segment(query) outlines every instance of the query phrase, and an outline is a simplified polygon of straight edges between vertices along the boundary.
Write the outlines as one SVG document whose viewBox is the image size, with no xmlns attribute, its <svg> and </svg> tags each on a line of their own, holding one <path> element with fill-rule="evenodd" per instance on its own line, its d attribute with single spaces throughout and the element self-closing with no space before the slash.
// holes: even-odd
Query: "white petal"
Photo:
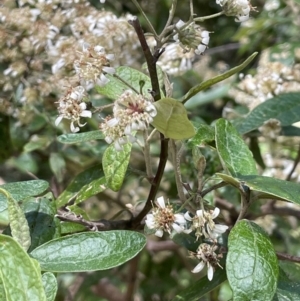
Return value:
<svg viewBox="0 0 300 301">
<path fill-rule="evenodd" d="M 156 231 L 155 234 L 156 236 L 161 237 L 163 236 L 163 230 L 160 229 Z"/>
<path fill-rule="evenodd" d="M 191 215 L 190 217 L 188 210 L 187 212 L 185 212 L 184 216 L 186 220 L 191 221 L 192 221 Z"/>
<path fill-rule="evenodd" d="M 197 216 L 203 218 L 203 211 L 201 210 L 197 210 L 196 213 Z"/>
<path fill-rule="evenodd" d="M 225 232 L 228 228 L 228 226 L 219 224 L 217 224 L 216 226 L 215 224 L 214 231 L 215 232 L 219 234 L 221 234 Z"/>
<path fill-rule="evenodd" d="M 213 212 L 211 216 L 212 219 L 214 219 L 219 215 L 220 211 L 221 210 L 217 207 L 216 207 Z"/>
<path fill-rule="evenodd" d="M 115 73 L 115 69 L 111 67 L 103 67 L 103 71 L 107 72 L 105 73 L 114 74 Z"/>
<path fill-rule="evenodd" d="M 81 129 L 79 127 L 75 127 L 74 124 L 73 120 L 70 125 L 71 132 L 77 132 Z"/>
<path fill-rule="evenodd" d="M 85 110 L 81 112 L 80 116 L 83 117 L 91 118 L 92 116 L 92 112 L 88 110 Z"/>
<path fill-rule="evenodd" d="M 212 266 L 212 264 L 211 266 L 209 262 L 208 265 L 208 267 L 207 276 L 210 281 L 214 278 L 213 277 L 214 270 Z"/>
<path fill-rule="evenodd" d="M 164 208 L 165 208 L 165 204 L 164 197 L 159 197 L 157 198 L 157 202 L 159 206 L 159 207 Z"/>
<path fill-rule="evenodd" d="M 191 272 L 194 273 L 198 273 L 199 272 L 204 268 L 205 264 L 202 260 Z"/>
<path fill-rule="evenodd" d="M 178 214 L 174 214 L 176 224 L 177 223 L 182 224 L 186 224 L 186 221 L 183 215 L 179 213 Z"/>
<path fill-rule="evenodd" d="M 184 229 L 182 227 L 175 223 L 174 224 L 173 222 L 172 227 L 177 233 L 181 233 Z"/>
<path fill-rule="evenodd" d="M 107 121 L 107 125 L 110 127 L 112 127 L 116 126 L 119 122 L 120 121 L 116 118 L 113 118 Z"/>
<path fill-rule="evenodd" d="M 57 117 L 55 121 L 55 126 L 59 126 L 57 125 L 62 121 L 63 117 L 62 115 L 61 115 Z"/>
</svg>

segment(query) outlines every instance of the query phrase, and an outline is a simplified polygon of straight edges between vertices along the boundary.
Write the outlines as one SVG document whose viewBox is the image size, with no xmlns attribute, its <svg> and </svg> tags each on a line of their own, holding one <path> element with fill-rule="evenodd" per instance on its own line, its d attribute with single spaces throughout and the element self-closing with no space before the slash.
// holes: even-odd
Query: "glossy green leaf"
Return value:
<svg viewBox="0 0 300 301">
<path fill-rule="evenodd" d="M 56 296 L 57 290 L 58 287 L 56 278 L 53 273 L 49 272 L 47 272 L 42 275 L 42 281 L 45 292 L 46 298 L 47 301 L 54 301 Z"/>
<path fill-rule="evenodd" d="M 97 92 L 109 98 L 114 100 L 118 98 L 124 91 L 130 89 L 132 86 L 139 94 L 142 90 L 142 95 L 148 95 L 152 88 L 151 82 L 149 77 L 143 73 L 130 67 L 121 66 L 116 69 L 115 76 L 107 74 L 106 76 L 111 80 L 103 87 L 97 86 L 96 87 Z M 119 78 L 115 77 L 118 76 Z"/>
<path fill-rule="evenodd" d="M 16 182 L 12 183 L 4 184 L 0 186 L 3 190 L 4 189 L 9 192 L 13 199 L 17 201 L 17 202 L 25 199 L 29 197 L 38 195 L 44 192 L 49 186 L 48 182 L 41 180 L 30 180 L 32 181 Z M 1 194 L 0 195 L 0 212 L 6 210 L 7 208 L 7 200 L 5 196 Z"/>
<path fill-rule="evenodd" d="M 240 175 L 245 175 L 250 174 L 254 175 L 257 174 L 256 165 L 251 152 L 248 147 L 238 133 L 234 126 L 228 121 L 224 119 L 220 119 L 216 122 L 215 131 L 215 137 L 217 150 L 224 169 L 225 171 L 229 172 L 232 176 L 236 177 Z"/>
<path fill-rule="evenodd" d="M 98 130 L 96 130 L 94 131 L 87 132 L 81 133 L 74 133 L 64 134 L 60 136 L 57 137 L 57 140 L 61 143 L 68 144 L 72 144 L 90 141 L 93 140 L 105 139 L 103 133 Z"/>
<path fill-rule="evenodd" d="M 176 233 L 173 237 L 172 235 L 172 240 L 177 244 L 184 247 L 186 249 L 193 252 L 196 252 L 197 249 L 201 243 L 202 242 L 201 239 L 196 240 L 196 239 L 195 235 L 193 235 L 185 233 L 181 232 L 183 233 Z"/>
<path fill-rule="evenodd" d="M 231 69 L 228 71 L 222 74 L 203 82 L 190 89 L 186 95 L 184 95 L 180 101 L 184 103 L 192 97 L 201 91 L 206 89 L 213 85 L 226 79 L 233 75 L 238 73 L 244 69 L 256 56 L 259 53 L 255 52 L 240 65 Z"/>
<path fill-rule="evenodd" d="M 95 195 L 101 192 L 107 188 L 106 181 L 106 179 L 104 175 L 104 173 L 102 170 L 101 177 L 98 178 L 90 181 L 90 182 L 82 187 L 79 191 L 76 198 L 75 203 L 76 204 L 78 204 L 86 200 L 90 197 Z"/>
<path fill-rule="evenodd" d="M 157 114 L 154 118 L 152 124 L 154 127 L 168 138 L 179 140 L 187 139 L 192 137 L 195 135 L 195 131 L 194 127 L 187 117 L 187 112 L 183 104 L 175 99 L 169 98 L 164 98 L 154 103 L 157 110 Z"/>
<path fill-rule="evenodd" d="M 300 136 L 300 128 L 299 128 L 295 126 L 283 126 L 281 131 L 280 135 L 285 136 L 290 136 L 288 137 L 295 136 Z"/>
<path fill-rule="evenodd" d="M 8 210 L 10 225 L 11 233 L 14 239 L 23 247 L 25 251 L 27 251 L 31 244 L 31 240 L 29 228 L 24 212 L 21 209 L 18 203 L 11 197 L 9 193 L 4 190 L 0 188 L 0 193 L 6 194 L 8 205 Z"/>
<path fill-rule="evenodd" d="M 300 300 L 300 285 L 299 281 L 294 281 L 290 280 L 282 268 L 280 268 L 279 271 L 279 276 L 277 290 L 275 295 L 272 301 L 291 301 Z M 290 263 L 294 266 L 295 266 L 295 263 Z M 289 274 L 293 273 L 289 270 Z"/>
<path fill-rule="evenodd" d="M 194 137 L 193 137 L 189 140 L 189 144 L 198 145 L 207 144 L 205 143 L 211 142 L 215 140 L 215 128 L 211 126 L 203 124 L 200 124 L 200 125 L 196 131 L 196 133 Z"/>
<path fill-rule="evenodd" d="M 21 207 L 26 216 L 27 224 L 28 222 L 31 238 L 31 245 L 28 251 L 29 252 L 41 245 L 55 238 L 60 236 L 60 228 L 59 221 L 54 217 L 56 213 L 56 209 L 52 194 L 48 192 L 48 194 L 42 197 L 32 198 L 23 203 Z"/>
<path fill-rule="evenodd" d="M 92 181 L 97 180 L 103 177 L 103 173 L 101 165 L 96 165 L 82 172 L 76 176 L 63 192 L 56 200 L 57 208 L 59 208 L 65 205 L 75 198 L 85 185 L 89 185 Z"/>
<path fill-rule="evenodd" d="M 76 233 L 84 231 L 88 230 L 87 229 L 85 226 L 77 223 L 71 222 L 61 222 L 60 225 L 61 229 L 61 233 L 62 235 Z"/>
<path fill-rule="evenodd" d="M 4 235 L 0 235 L 0 277 L 5 290 L 7 300 L 12 301 L 46 301 L 45 292 L 42 283 L 40 270 L 37 268 L 36 264 L 16 241 L 12 237 Z"/>
<path fill-rule="evenodd" d="M 51 152 L 49 160 L 50 167 L 52 171 L 56 177 L 58 182 L 60 183 L 63 181 L 65 172 L 66 170 L 66 163 L 63 156 L 59 153 Z"/>
<path fill-rule="evenodd" d="M 110 145 L 104 152 L 102 160 L 103 168 L 106 180 L 107 186 L 114 191 L 118 191 L 121 188 L 128 166 L 131 152 L 132 144 L 128 143 L 123 146 L 122 151 L 117 151 L 114 146 L 115 145 Z"/>
<path fill-rule="evenodd" d="M 5 291 L 1 278 L 1 275 L 0 277 L 0 301 L 7 301 Z"/>
<path fill-rule="evenodd" d="M 253 109 L 248 116 L 237 125 L 236 126 L 238 130 L 241 134 L 244 134 L 260 127 L 263 123 L 271 118 L 277 119 L 281 122 L 281 126 L 288 126 L 300 120 L 300 93 L 287 93 L 285 94 L 281 94 L 265 101 Z"/>
<path fill-rule="evenodd" d="M 117 230 L 115 231 L 79 233 L 63 237 L 49 242 L 37 248 L 31 252 L 31 256 L 40 262 L 42 270 L 56 272 L 77 272 L 101 270 L 109 269 L 121 265 L 135 256 L 142 250 L 146 242 L 145 236 L 137 232 Z"/>
<path fill-rule="evenodd" d="M 33 135 L 30 140 L 27 144 L 25 144 L 24 148 L 24 152 L 29 152 L 40 149 L 44 149 L 52 142 L 51 139 L 50 140 L 48 136 L 43 136 Z"/>
<path fill-rule="evenodd" d="M 205 277 L 204 277 L 197 281 L 189 287 L 184 290 L 178 294 L 176 296 L 173 300 L 176 301 L 197 301 L 202 300 L 201 297 L 203 296 L 214 289 L 226 280 L 226 274 L 225 269 L 222 269 L 218 267 L 215 272 L 212 280 L 210 281 Z"/>
<path fill-rule="evenodd" d="M 261 198 L 272 198 L 289 201 L 295 203 L 300 204 L 300 187 L 299 183 L 291 182 L 278 179 L 271 177 L 259 176 L 253 175 L 255 176 L 250 175 L 248 176 L 239 176 L 239 180 L 249 187 L 251 190 L 259 192 L 258 197 Z"/>
<path fill-rule="evenodd" d="M 236 301 L 265 301 L 272 300 L 277 288 L 277 282 L 279 270 L 276 254 L 272 243 L 266 233 L 258 225 L 253 222 L 245 220 L 241 220 L 233 227 L 229 235 L 228 246 L 228 250 L 226 262 L 226 269 L 228 280 L 233 292 L 233 299 Z"/>
</svg>

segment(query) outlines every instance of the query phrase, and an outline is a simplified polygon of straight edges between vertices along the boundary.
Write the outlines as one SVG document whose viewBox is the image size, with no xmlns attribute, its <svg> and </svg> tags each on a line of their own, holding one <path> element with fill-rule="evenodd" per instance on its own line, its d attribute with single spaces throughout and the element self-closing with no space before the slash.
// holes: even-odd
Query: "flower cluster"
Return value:
<svg viewBox="0 0 300 301">
<path fill-rule="evenodd" d="M 201 261 L 199 263 L 192 271 L 192 273 L 197 273 L 201 271 L 206 265 L 207 267 L 207 276 L 210 281 L 213 279 L 213 274 L 215 270 L 216 267 L 218 266 L 222 268 L 220 264 L 219 263 L 219 259 L 222 258 L 222 254 L 216 254 L 215 251 L 217 250 L 218 246 L 214 245 L 210 245 L 205 243 L 201 244 L 200 244 L 198 248 L 196 253 L 191 253 L 191 255 Z"/>
<path fill-rule="evenodd" d="M 196 214 L 192 219 L 187 211 L 185 214 L 185 219 L 191 222 L 192 222 L 191 229 L 191 230 L 195 231 L 195 234 L 197 238 L 198 241 L 199 237 L 203 236 L 212 240 L 215 241 L 218 236 L 225 232 L 228 228 L 229 227 L 225 225 L 215 224 L 213 220 L 214 219 L 219 215 L 220 211 L 220 209 L 216 207 L 214 210 L 206 211 L 202 210 L 198 210 L 197 209 Z"/>
<path fill-rule="evenodd" d="M 219 215 L 220 209 L 216 207 L 214 210 L 209 211 L 197 210 L 196 215 L 192 218 L 187 211 L 185 214 L 175 213 L 173 208 L 170 204 L 166 205 L 163 197 L 158 197 L 156 204 L 157 205 L 146 217 L 145 222 L 148 228 L 155 231 L 156 236 L 162 237 L 164 231 L 170 234 L 173 231 L 180 234 L 181 232 L 188 233 L 195 231 L 197 241 L 202 236 L 210 240 L 213 244 L 201 243 L 198 248 L 196 253 L 192 253 L 193 257 L 197 258 L 201 262 L 191 271 L 194 273 L 200 272 L 206 264 L 208 269 L 208 278 L 210 281 L 213 277 L 213 273 L 216 267 L 219 266 L 219 260 L 222 256 L 222 254 L 217 255 L 215 252 L 219 246 L 216 246 L 218 236 L 225 232 L 229 227 L 225 225 L 215 224 L 213 220 Z M 191 222 L 191 226 L 188 228 L 188 222 Z"/>
<path fill-rule="evenodd" d="M 188 52 L 192 49 L 194 49 L 196 54 L 200 55 L 201 54 L 205 51 L 208 45 L 209 41 L 209 32 L 205 30 L 204 30 L 198 25 L 193 22 L 191 24 L 187 25 L 181 20 L 179 20 L 176 25 L 176 32 L 177 32 L 174 36 L 174 40 L 179 43 L 181 47 L 186 51 L 184 52 Z"/>
<path fill-rule="evenodd" d="M 152 213 L 147 215 L 145 222 L 148 228 L 156 230 L 155 235 L 162 238 L 164 230 L 170 234 L 172 230 L 178 233 L 184 232 L 186 229 L 186 221 L 181 213 L 175 214 L 173 208 L 170 204 L 166 205 L 163 197 L 159 197 L 157 200 L 157 206 L 152 211 Z"/>
<path fill-rule="evenodd" d="M 83 51 L 80 56 L 80 59 L 74 62 L 74 68 L 76 72 L 80 79 L 88 89 L 92 87 L 96 84 L 102 86 L 106 84 L 109 80 L 105 75 L 105 73 L 112 74 L 115 72 L 115 68 L 110 67 L 110 61 L 114 59 L 114 54 L 106 54 L 104 48 L 98 45 L 94 47 L 87 45 L 83 45 Z"/>
<path fill-rule="evenodd" d="M 58 104 L 58 110 L 60 115 L 56 119 L 55 123 L 56 127 L 61 121 L 64 118 L 71 120 L 70 128 L 72 132 L 78 132 L 80 127 L 85 126 L 80 121 L 80 117 L 86 117 L 91 118 L 92 114 L 90 110 L 86 110 L 87 107 L 84 101 L 85 94 L 85 90 L 82 86 L 78 86 L 74 88 L 70 88 L 67 92 L 63 97 L 59 99 Z"/>
<path fill-rule="evenodd" d="M 216 3 L 222 6 L 223 11 L 225 15 L 230 16 L 236 16 L 235 21 L 238 22 L 242 22 L 248 20 L 250 11 L 255 9 L 251 6 L 251 5 L 249 0 L 216 0 Z"/>
<path fill-rule="evenodd" d="M 113 117 L 109 116 L 105 118 L 104 122 L 100 124 L 100 130 L 104 133 L 106 142 L 110 144 L 114 143 L 116 149 L 121 150 L 123 145 L 129 142 L 135 142 L 135 135 L 136 131 L 142 131 L 147 129 L 149 125 L 153 120 L 157 113 L 156 109 L 152 102 L 143 96 L 136 94 L 131 90 L 127 90 L 115 101 L 113 109 Z"/>
</svg>

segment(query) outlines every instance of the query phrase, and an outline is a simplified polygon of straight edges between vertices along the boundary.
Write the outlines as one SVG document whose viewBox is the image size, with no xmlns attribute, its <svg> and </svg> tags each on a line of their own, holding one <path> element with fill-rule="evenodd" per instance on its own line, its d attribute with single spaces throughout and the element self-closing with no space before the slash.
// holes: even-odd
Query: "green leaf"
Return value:
<svg viewBox="0 0 300 301">
<path fill-rule="evenodd" d="M 0 277 L 0 301 L 7 301 L 5 291 L 1 278 L 1 275 Z"/>
<path fill-rule="evenodd" d="M 146 237 L 138 232 L 116 230 L 117 231 L 79 233 L 63 237 L 49 242 L 37 248 L 31 252 L 31 256 L 40 262 L 42 270 L 56 272 L 77 272 L 101 270 L 106 270 L 121 265 L 135 256 L 142 250 L 146 243 Z"/>
<path fill-rule="evenodd" d="M 172 238 L 173 241 L 177 244 L 184 247 L 186 249 L 193 252 L 196 252 L 197 249 L 201 243 L 201 239 L 196 240 L 196 239 L 195 235 L 193 235 L 185 233 L 181 232 L 183 233 L 176 233 Z"/>
<path fill-rule="evenodd" d="M 52 171 L 56 177 L 58 182 L 61 183 L 63 180 L 64 174 L 66 170 L 66 164 L 64 159 L 62 155 L 58 153 L 51 153 L 50 155 L 49 164 L 50 162 L 50 167 Z"/>
<path fill-rule="evenodd" d="M 96 165 L 82 172 L 76 176 L 73 180 L 63 192 L 56 200 L 57 208 L 59 208 L 65 205 L 78 195 L 78 193 L 82 190 L 85 185 L 89 186 L 90 183 L 103 177 L 103 173 L 101 165 Z"/>
<path fill-rule="evenodd" d="M 215 133 L 215 137 L 217 150 L 224 169 L 225 171 L 229 172 L 232 176 L 237 177 L 241 175 L 253 174 L 253 175 L 257 174 L 256 165 L 251 152 L 248 147 L 238 133 L 234 126 L 230 124 L 230 122 L 224 119 L 220 119 L 216 122 Z"/>
<path fill-rule="evenodd" d="M 80 189 L 78 193 L 75 201 L 75 205 L 80 203 L 86 200 L 90 197 L 95 195 L 101 192 L 107 188 L 106 183 L 106 179 L 104 175 L 104 173 L 102 170 L 101 177 L 98 178 L 93 180 L 89 183 L 85 185 Z"/>
<path fill-rule="evenodd" d="M 154 118 L 152 124 L 154 127 L 168 138 L 177 140 L 181 140 L 190 138 L 195 135 L 194 127 L 187 117 L 187 112 L 183 104 L 175 99 L 169 98 L 164 98 L 154 103 L 157 110 L 157 114 Z"/>
<path fill-rule="evenodd" d="M 222 74 L 203 82 L 200 84 L 190 89 L 187 94 L 182 97 L 181 102 L 184 103 L 192 97 L 201 91 L 206 89 L 213 85 L 226 79 L 235 74 L 240 72 L 242 70 L 255 58 L 258 53 L 256 52 L 255 52 L 240 65 L 231 69 L 228 71 Z"/>
<path fill-rule="evenodd" d="M 299 128 L 295 126 L 283 126 L 281 130 L 281 131 L 280 135 L 285 136 L 300 136 L 300 128 Z"/>
<path fill-rule="evenodd" d="M 49 146 L 50 143 L 52 142 L 50 138 L 49 140 L 49 136 L 43 136 L 33 135 L 28 143 L 24 145 L 24 152 L 29 152 L 40 149 L 44 149 Z"/>
<path fill-rule="evenodd" d="M 113 75 L 106 74 L 110 81 L 103 87 L 97 86 L 96 87 L 97 92 L 111 99 L 116 99 L 126 90 L 130 89 L 132 86 L 139 94 L 142 90 L 142 95 L 148 95 L 152 88 L 151 82 L 149 77 L 143 73 L 132 68 L 123 66 L 121 66 L 116 69 L 115 75 L 117 75 L 120 79 L 117 78 Z"/>
<path fill-rule="evenodd" d="M 61 229 L 61 233 L 62 235 L 76 233 L 84 231 L 88 230 L 87 229 L 85 226 L 77 223 L 71 222 L 62 222 L 60 223 Z"/>
<path fill-rule="evenodd" d="M 29 227 L 31 238 L 31 245 L 28 251 L 29 252 L 41 245 L 59 236 L 60 236 L 60 226 L 59 221 L 55 218 L 56 210 L 55 202 L 53 201 L 53 197 L 51 193 L 49 193 L 42 197 L 36 198 L 32 198 L 23 203 L 21 207 L 26 217 Z"/>
<path fill-rule="evenodd" d="M 57 140 L 61 143 L 68 144 L 72 144 L 90 141 L 91 140 L 95 140 L 104 139 L 104 137 L 103 133 L 98 130 L 96 130 L 94 131 L 87 132 L 81 133 L 76 133 L 64 134 L 57 137 Z"/>
<path fill-rule="evenodd" d="M 25 251 L 27 251 L 31 244 L 31 240 L 29 228 L 24 212 L 21 209 L 17 202 L 11 197 L 9 193 L 0 188 L 0 192 L 1 192 L 6 195 L 6 196 L 8 200 L 8 209 L 11 232 L 11 233 L 14 239 L 23 247 Z"/>
<path fill-rule="evenodd" d="M 226 269 L 228 280 L 233 292 L 233 299 L 236 301 L 265 301 L 272 300 L 277 288 L 277 282 L 279 270 L 276 254 L 274 250 L 273 245 L 265 232 L 255 223 L 245 220 L 241 220 L 233 227 L 229 235 L 228 246 L 228 252 L 226 262 Z"/>
<path fill-rule="evenodd" d="M 238 130 L 241 134 L 247 133 L 263 125 L 263 123 L 271 118 L 277 119 L 281 122 L 281 126 L 288 126 L 300 120 L 300 93 L 288 93 L 284 94 L 281 94 L 272 98 L 267 100 L 256 107 L 251 111 L 249 115 L 236 126 Z"/>
<path fill-rule="evenodd" d="M 5 184 L 1 185 L 0 187 L 5 190 L 9 192 L 12 198 L 17 201 L 17 202 L 25 199 L 25 198 L 38 195 L 44 192 L 49 186 L 48 182 L 41 180 L 30 180 L 32 181 L 17 182 Z M 6 198 L 4 195 L 0 194 L 0 212 L 6 210 L 7 208 L 7 203 Z"/>
<path fill-rule="evenodd" d="M 42 281 L 44 288 L 46 296 L 46 300 L 49 301 L 54 301 L 56 296 L 58 285 L 57 287 L 57 282 L 56 278 L 53 273 L 49 272 L 47 272 L 42 275 Z"/>
<path fill-rule="evenodd" d="M 12 237 L 4 235 L 0 235 L 0 276 L 6 295 L 6 299 L 10 301 L 46 301 L 46 298 L 41 278 L 41 274 L 35 263 L 24 250 Z"/>
<path fill-rule="evenodd" d="M 211 142 L 215 140 L 215 128 L 211 126 L 203 124 L 200 124 L 199 128 L 196 131 L 196 133 L 194 137 L 193 137 L 189 140 L 189 144 L 197 145 L 197 146 Z"/>
<path fill-rule="evenodd" d="M 201 297 L 203 296 L 214 289 L 226 280 L 226 274 L 225 269 L 222 269 L 218 267 L 215 272 L 212 280 L 210 281 L 205 277 L 204 277 L 197 281 L 192 285 L 176 295 L 175 299 L 172 300 L 176 301 L 197 301 L 202 300 Z"/>
<path fill-rule="evenodd" d="M 300 188 L 299 183 L 290 182 L 270 177 L 251 175 L 247 176 L 240 176 L 239 179 L 244 184 L 248 186 L 252 190 L 260 193 L 256 197 L 263 198 L 273 198 L 281 200 L 289 201 L 295 203 L 300 204 Z"/>
<path fill-rule="evenodd" d="M 272 301 L 291 301 L 300 300 L 300 284 L 297 280 L 297 282 L 290 280 L 282 268 L 279 268 L 279 276 L 277 290 L 275 295 Z M 296 265 L 293 262 L 292 265 Z"/>
<path fill-rule="evenodd" d="M 123 146 L 121 152 L 115 149 L 114 145 L 110 145 L 105 151 L 102 160 L 103 168 L 107 184 L 108 187 L 114 191 L 118 191 L 121 187 L 126 173 L 129 162 L 131 152 L 132 144 L 128 143 Z"/>
</svg>

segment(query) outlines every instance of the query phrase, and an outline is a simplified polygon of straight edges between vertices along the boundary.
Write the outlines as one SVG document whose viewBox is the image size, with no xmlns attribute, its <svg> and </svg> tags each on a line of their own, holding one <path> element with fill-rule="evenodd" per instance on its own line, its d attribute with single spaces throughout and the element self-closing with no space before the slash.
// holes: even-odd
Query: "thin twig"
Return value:
<svg viewBox="0 0 300 301">
<path fill-rule="evenodd" d="M 184 193 L 182 182 L 182 179 L 180 167 L 180 152 L 177 151 L 177 146 L 174 140 L 172 138 L 169 143 L 169 145 L 171 156 L 173 163 L 175 179 L 177 190 L 179 198 L 182 203 L 185 203 L 187 199 Z"/>
<path fill-rule="evenodd" d="M 129 263 L 129 272 L 127 277 L 128 283 L 127 290 L 124 299 L 124 301 L 130 301 L 134 300 L 134 294 L 136 286 L 138 270 L 138 265 L 140 257 L 140 254 L 139 254 L 133 258 Z"/>
<path fill-rule="evenodd" d="M 297 156 L 294 162 L 293 167 L 289 174 L 287 175 L 286 180 L 286 181 L 290 181 L 293 173 L 295 170 L 300 160 L 300 143 L 299 145 L 297 155 Z"/>
<path fill-rule="evenodd" d="M 207 194 L 212 191 L 225 186 L 228 185 L 226 182 L 223 181 L 210 187 L 202 191 L 200 194 L 202 198 Z"/>
<path fill-rule="evenodd" d="M 198 17 L 193 19 L 195 20 L 192 21 L 197 22 L 201 22 L 205 20 L 210 19 L 223 15 L 224 13 L 222 10 L 221 12 L 207 16 L 203 17 Z"/>
<path fill-rule="evenodd" d="M 170 8 L 169 15 L 167 22 L 164 28 L 159 36 L 158 47 L 162 45 L 159 45 L 159 44 L 165 36 L 170 30 L 173 30 L 174 26 L 170 26 L 173 20 L 175 13 L 177 5 L 177 0 L 173 0 Z"/>
<path fill-rule="evenodd" d="M 146 170 L 147 175 L 148 179 L 152 179 L 153 177 L 151 164 L 150 149 L 150 144 L 148 140 L 148 132 L 146 129 L 144 132 L 143 130 L 144 145 L 143 149 L 144 151 L 144 155 Z"/>
<path fill-rule="evenodd" d="M 146 21 L 148 26 L 149 26 L 150 30 L 154 36 L 156 40 L 157 38 L 158 40 L 158 36 L 153 26 L 152 25 L 152 24 L 143 10 L 139 4 L 136 0 L 132 0 L 132 1 L 139 11 L 143 16 L 144 17 Z"/>
<path fill-rule="evenodd" d="M 276 252 L 277 258 L 281 260 L 284 260 L 294 262 L 300 263 L 300 257 L 287 254 L 286 253 Z"/>
</svg>

